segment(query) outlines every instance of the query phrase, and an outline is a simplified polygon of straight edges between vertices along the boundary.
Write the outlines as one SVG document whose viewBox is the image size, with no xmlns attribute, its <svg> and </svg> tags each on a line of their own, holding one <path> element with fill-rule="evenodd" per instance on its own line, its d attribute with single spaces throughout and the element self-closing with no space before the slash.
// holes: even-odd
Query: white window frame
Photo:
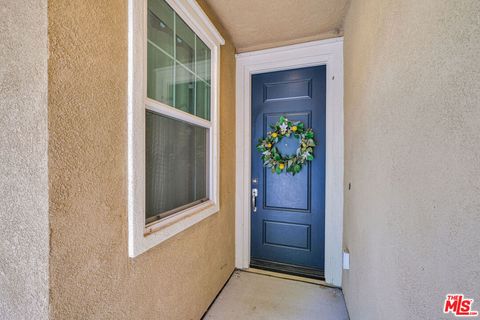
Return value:
<svg viewBox="0 0 480 320">
<path fill-rule="evenodd" d="M 224 39 L 195 0 L 165 0 L 173 9 L 211 50 L 211 121 L 205 120 L 152 99 L 147 98 L 147 73 L 146 69 L 147 55 L 147 0 L 129 0 L 128 43 L 128 227 L 129 257 L 135 257 L 213 214 L 219 211 L 219 89 L 220 45 L 224 45 Z M 209 200 L 166 217 L 146 227 L 145 213 L 145 113 L 147 109 L 195 125 L 209 129 Z"/>
</svg>

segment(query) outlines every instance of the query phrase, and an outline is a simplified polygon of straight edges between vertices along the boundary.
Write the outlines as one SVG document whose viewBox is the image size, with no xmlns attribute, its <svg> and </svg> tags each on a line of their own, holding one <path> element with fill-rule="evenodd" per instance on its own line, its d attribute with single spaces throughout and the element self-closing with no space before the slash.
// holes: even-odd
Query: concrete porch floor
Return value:
<svg viewBox="0 0 480 320">
<path fill-rule="evenodd" d="M 349 320 L 343 295 L 340 289 L 327 287 L 316 284 L 281 278 L 266 275 L 240 271 L 236 270 L 203 319 L 207 320 L 241 320 L 265 320 L 269 319 L 282 320 Z"/>
</svg>

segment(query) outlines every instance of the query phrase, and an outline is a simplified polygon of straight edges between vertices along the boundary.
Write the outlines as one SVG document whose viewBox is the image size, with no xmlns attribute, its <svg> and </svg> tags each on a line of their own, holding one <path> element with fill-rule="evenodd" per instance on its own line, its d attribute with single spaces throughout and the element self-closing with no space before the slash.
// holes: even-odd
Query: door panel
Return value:
<svg viewBox="0 0 480 320">
<path fill-rule="evenodd" d="M 311 245 L 310 232 L 310 226 L 308 225 L 280 222 L 264 220 L 264 243 L 270 245 L 277 245 L 291 248 L 300 249 L 304 249 L 309 250 Z"/>
<path fill-rule="evenodd" d="M 311 79 L 303 79 L 299 80 L 296 80 L 284 82 L 266 83 L 264 85 L 264 101 L 287 100 L 306 98 L 311 98 Z"/>
<path fill-rule="evenodd" d="M 321 270 L 324 270 L 324 252 L 325 153 L 326 66 L 313 67 L 254 75 L 252 81 L 252 188 L 258 188 L 257 211 L 251 213 L 251 251 L 252 259 L 279 263 Z M 314 152 L 315 158 L 305 166 L 302 171 L 294 176 L 283 172 L 279 175 L 263 167 L 260 153 L 255 149 L 258 139 L 265 137 L 271 126 L 278 121 L 281 115 L 291 120 L 304 122 L 306 126 L 314 129 L 316 145 Z M 298 146 L 298 140 L 292 137 L 283 139 L 276 145 L 283 154 L 294 154 Z"/>
</svg>

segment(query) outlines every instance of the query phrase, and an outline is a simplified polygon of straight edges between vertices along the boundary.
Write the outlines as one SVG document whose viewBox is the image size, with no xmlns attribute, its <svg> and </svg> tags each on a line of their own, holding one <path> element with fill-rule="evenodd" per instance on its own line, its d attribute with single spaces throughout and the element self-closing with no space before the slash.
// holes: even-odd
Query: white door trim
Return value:
<svg viewBox="0 0 480 320">
<path fill-rule="evenodd" d="M 317 41 L 265 50 L 244 53 L 236 55 L 236 219 L 235 262 L 237 268 L 244 269 L 249 267 L 250 261 L 250 240 L 251 144 L 251 75 L 261 73 L 319 65 L 327 65 L 326 114 L 326 172 L 325 205 L 325 282 L 341 287 L 342 277 L 343 216 L 343 181 L 344 157 L 343 80 L 343 37 L 333 39 Z"/>
</svg>

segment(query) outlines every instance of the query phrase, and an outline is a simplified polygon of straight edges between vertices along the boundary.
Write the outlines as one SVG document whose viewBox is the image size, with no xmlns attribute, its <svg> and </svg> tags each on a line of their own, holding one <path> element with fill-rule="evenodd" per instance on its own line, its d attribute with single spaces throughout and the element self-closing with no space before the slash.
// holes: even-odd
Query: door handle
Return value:
<svg viewBox="0 0 480 320">
<path fill-rule="evenodd" d="M 253 188 L 251 193 L 252 197 L 252 208 L 253 212 L 256 212 L 257 210 L 256 203 L 256 199 L 258 195 L 258 190 L 257 188 Z"/>
</svg>

